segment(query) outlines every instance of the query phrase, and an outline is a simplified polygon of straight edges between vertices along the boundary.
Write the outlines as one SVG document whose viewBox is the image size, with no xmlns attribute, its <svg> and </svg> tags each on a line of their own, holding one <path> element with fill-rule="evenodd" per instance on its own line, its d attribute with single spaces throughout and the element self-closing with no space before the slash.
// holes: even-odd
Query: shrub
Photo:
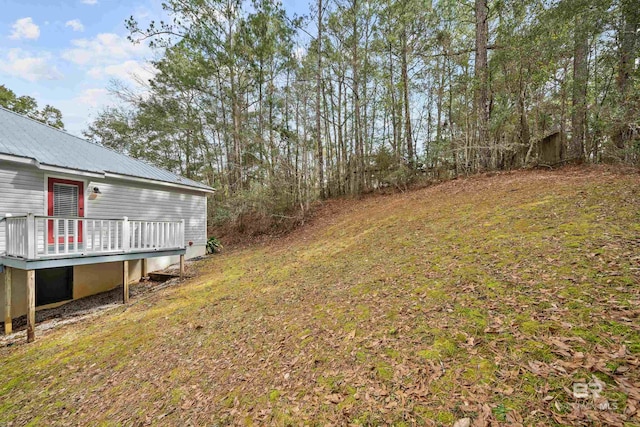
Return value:
<svg viewBox="0 0 640 427">
<path fill-rule="evenodd" d="M 223 248 L 222 244 L 221 243 L 217 238 L 212 236 L 207 241 L 206 245 L 207 253 L 214 254 L 212 253 L 220 252 Z"/>
</svg>

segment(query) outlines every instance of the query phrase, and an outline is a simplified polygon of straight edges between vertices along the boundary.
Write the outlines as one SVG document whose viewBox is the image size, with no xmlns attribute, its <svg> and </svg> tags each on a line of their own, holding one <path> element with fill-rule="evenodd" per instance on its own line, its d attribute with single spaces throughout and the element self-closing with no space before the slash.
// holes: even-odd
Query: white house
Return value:
<svg viewBox="0 0 640 427">
<path fill-rule="evenodd" d="M 124 303 L 129 300 L 128 284 L 139 279 L 149 271 L 160 269 L 178 261 L 205 254 L 207 233 L 207 194 L 214 192 L 211 187 L 176 175 L 71 135 L 0 107 L 0 284 L 5 289 L 0 294 L 0 310 L 3 314 L 5 333 L 12 331 L 12 319 L 27 313 L 27 337 L 30 342 L 34 337 L 35 309 L 48 308 L 76 299 L 122 286 Z"/>
</svg>

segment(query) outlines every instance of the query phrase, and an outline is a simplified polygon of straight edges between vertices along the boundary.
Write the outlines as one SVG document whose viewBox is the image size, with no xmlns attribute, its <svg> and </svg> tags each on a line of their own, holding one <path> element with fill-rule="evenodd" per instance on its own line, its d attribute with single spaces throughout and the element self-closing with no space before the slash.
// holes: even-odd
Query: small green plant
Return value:
<svg viewBox="0 0 640 427">
<path fill-rule="evenodd" d="M 212 253 L 220 252 L 223 248 L 223 247 L 220 241 L 215 237 L 209 237 L 206 244 L 207 253 L 214 254 Z"/>
<path fill-rule="evenodd" d="M 498 421 L 506 421 L 507 417 L 508 409 L 502 402 L 495 407 L 491 409 Z"/>
</svg>

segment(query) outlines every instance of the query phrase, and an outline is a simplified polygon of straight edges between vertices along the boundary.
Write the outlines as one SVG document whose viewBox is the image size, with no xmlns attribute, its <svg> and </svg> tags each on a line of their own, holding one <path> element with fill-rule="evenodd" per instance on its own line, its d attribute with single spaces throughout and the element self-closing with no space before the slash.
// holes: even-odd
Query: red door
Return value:
<svg viewBox="0 0 640 427">
<path fill-rule="evenodd" d="M 75 217 L 84 217 L 84 183 L 80 181 L 76 181 L 54 178 L 48 178 L 48 216 Z M 69 236 L 68 239 L 72 244 L 77 235 L 77 241 L 82 243 L 82 222 L 78 221 L 78 226 L 76 230 L 73 226 L 74 222 L 67 222 Z M 54 244 L 54 221 L 49 219 L 48 234 L 48 240 L 49 244 Z M 58 243 L 64 243 L 64 225 L 62 221 L 58 221 Z"/>
</svg>

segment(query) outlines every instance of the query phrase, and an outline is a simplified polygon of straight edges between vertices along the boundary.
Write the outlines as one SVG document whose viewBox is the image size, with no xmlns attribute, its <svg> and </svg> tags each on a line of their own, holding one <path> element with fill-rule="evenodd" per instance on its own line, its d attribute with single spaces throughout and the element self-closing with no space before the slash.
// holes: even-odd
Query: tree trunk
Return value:
<svg viewBox="0 0 640 427">
<path fill-rule="evenodd" d="M 564 77 L 560 83 L 561 87 L 561 100 L 560 133 L 561 142 L 560 143 L 560 158 L 563 162 L 567 157 L 566 125 L 567 117 L 566 119 L 567 101 L 568 96 L 567 93 L 566 80 Z M 563 68 L 563 76 L 568 76 L 568 67 L 566 64 Z"/>
<path fill-rule="evenodd" d="M 234 67 L 232 65 L 230 74 L 231 82 L 231 101 L 232 105 L 233 139 L 233 150 L 234 154 L 233 159 L 233 174 L 231 187 L 235 191 L 242 188 L 243 181 L 242 170 L 242 150 L 241 133 L 240 129 L 241 125 L 239 102 L 236 90 Z"/>
<path fill-rule="evenodd" d="M 585 130 L 586 126 L 586 102 L 588 71 L 588 33 L 585 28 L 586 23 L 585 19 L 581 14 L 575 17 L 574 42 L 573 75 L 573 97 L 572 101 L 573 105 L 572 116 L 572 133 L 571 144 L 569 152 L 569 158 L 577 162 L 584 162 L 584 147 L 586 134 Z"/>
<path fill-rule="evenodd" d="M 364 157 L 363 142 L 361 136 L 361 109 L 359 81 L 360 81 L 359 58 L 359 52 L 358 48 L 359 42 L 357 14 L 358 10 L 358 5 L 357 0 L 353 0 L 353 40 L 352 57 L 353 83 L 354 133 L 356 165 L 355 164 L 356 177 L 354 189 L 354 193 L 359 193 L 363 190 L 364 176 Z"/>
<path fill-rule="evenodd" d="M 525 149 L 525 148 L 530 149 L 530 131 L 527 118 L 526 99 L 526 87 L 522 67 L 519 74 L 519 85 L 518 106 L 520 122 L 518 140 L 518 146 L 515 151 L 514 156 L 516 160 L 516 164 L 512 164 L 511 166 L 521 166 L 520 162 L 526 163 L 528 160 L 528 154 L 523 160 L 521 154 Z"/>
<path fill-rule="evenodd" d="M 437 116 L 436 139 L 436 144 L 440 144 L 442 137 L 442 116 L 444 92 L 445 78 L 445 58 L 443 55 L 442 60 L 442 66 L 438 68 L 440 73 L 440 77 L 439 82 L 437 93 Z"/>
<path fill-rule="evenodd" d="M 397 118 L 395 85 L 394 81 L 394 77 L 393 66 L 394 66 L 393 59 L 392 47 L 389 42 L 389 76 L 390 80 L 389 84 L 391 100 L 391 115 L 392 119 L 391 123 L 392 127 L 393 137 L 392 147 L 396 160 L 398 160 L 401 152 L 400 148 L 399 139 L 398 122 Z"/>
<path fill-rule="evenodd" d="M 638 38 L 638 31 L 640 27 L 640 8 L 635 0 L 622 0 L 622 16 L 623 24 L 621 25 L 622 33 L 620 36 L 621 44 L 619 62 L 618 79 L 617 84 L 624 103 L 627 93 L 628 83 L 632 76 L 634 68 L 634 61 L 636 57 L 636 45 Z"/>
<path fill-rule="evenodd" d="M 630 97 L 628 88 L 632 86 L 631 82 L 633 78 L 634 63 L 636 56 L 636 45 L 638 42 L 638 31 L 640 28 L 640 9 L 634 0 L 623 0 L 621 5 L 622 13 L 622 23 L 621 28 L 622 32 L 619 37 L 621 42 L 617 83 L 620 100 L 624 112 L 613 139 L 619 149 L 624 149 L 628 147 L 631 136 L 629 129 L 629 124 L 633 121 L 634 111 L 633 103 Z"/>
<path fill-rule="evenodd" d="M 317 51 L 316 89 L 316 126 L 317 148 L 317 157 L 318 179 L 321 200 L 325 198 L 324 167 L 323 147 L 321 125 L 321 120 L 322 70 L 322 0 L 318 0 L 318 28 Z"/>
<path fill-rule="evenodd" d="M 412 133 L 411 119 L 410 114 L 409 91 L 408 66 L 408 62 L 407 58 L 408 54 L 408 37 L 406 29 L 404 28 L 402 38 L 402 78 L 404 101 L 404 116 L 405 138 L 407 149 L 407 153 L 409 168 L 413 170 L 415 163 L 415 158 Z"/>
<path fill-rule="evenodd" d="M 475 71 L 475 76 L 477 87 L 476 99 L 477 129 L 477 145 L 480 149 L 480 163 L 483 168 L 489 168 L 491 164 L 491 147 L 489 141 L 488 128 L 490 116 L 488 98 L 489 89 L 488 84 L 488 9 L 487 0 L 475 0 L 476 30 Z"/>
</svg>

